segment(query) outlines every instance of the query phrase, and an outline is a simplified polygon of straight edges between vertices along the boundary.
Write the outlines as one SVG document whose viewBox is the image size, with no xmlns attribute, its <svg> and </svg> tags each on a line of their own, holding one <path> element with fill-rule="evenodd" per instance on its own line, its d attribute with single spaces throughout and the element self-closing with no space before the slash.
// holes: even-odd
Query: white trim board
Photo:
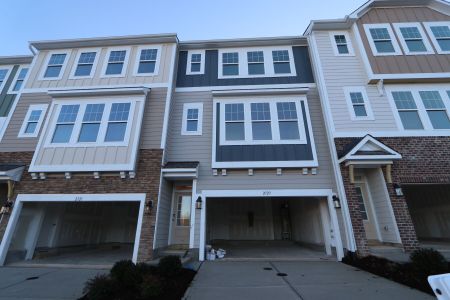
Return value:
<svg viewBox="0 0 450 300">
<path fill-rule="evenodd" d="M 241 90 L 246 90 L 267 89 L 300 88 L 315 88 L 317 83 L 298 83 L 300 84 L 294 83 L 296 84 L 278 84 L 256 85 L 242 85 L 220 86 L 203 86 L 191 87 L 176 87 L 175 92 L 191 92 L 208 91 L 212 91 Z"/>
<path fill-rule="evenodd" d="M 122 193 L 120 194 L 19 194 L 16 199 L 14 208 L 6 228 L 5 233 L 0 245 L 0 265 L 4 265 L 7 253 L 23 206 L 23 202 L 95 202 L 99 201 L 110 202 L 114 202 L 118 201 L 125 202 L 140 202 L 140 207 L 139 211 L 132 259 L 136 264 L 138 254 L 140 238 L 142 226 L 142 222 L 145 205 L 146 193 Z"/>
<path fill-rule="evenodd" d="M 389 160 L 400 159 L 402 158 L 401 154 L 392 149 L 369 135 L 367 135 L 343 157 L 337 161 L 340 163 L 347 160 Z M 389 153 L 388 155 L 355 155 L 355 153 L 372 142 L 376 146 L 373 147 Z M 373 150 L 376 151 L 378 150 Z"/>
</svg>

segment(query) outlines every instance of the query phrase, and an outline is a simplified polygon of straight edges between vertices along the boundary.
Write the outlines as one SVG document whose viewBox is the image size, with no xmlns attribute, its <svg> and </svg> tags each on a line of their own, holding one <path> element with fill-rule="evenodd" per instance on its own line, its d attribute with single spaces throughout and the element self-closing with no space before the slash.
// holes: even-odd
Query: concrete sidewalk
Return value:
<svg viewBox="0 0 450 300">
<path fill-rule="evenodd" d="M 25 267 L 0 267 L 0 300 L 21 300 L 44 299 L 48 300 L 65 299 L 77 299 L 82 296 L 82 292 L 85 282 L 89 279 L 100 273 L 105 273 L 110 270 L 81 269 L 73 268 L 47 268 Z"/>
<path fill-rule="evenodd" d="M 295 299 L 309 300 L 314 299 L 362 299 L 366 300 L 377 299 L 415 300 L 424 299 L 435 299 L 432 296 L 355 268 L 338 262 L 300 261 L 296 262 L 206 262 L 202 264 L 190 288 L 185 295 L 186 299 L 192 300 L 211 299 L 219 300 L 226 299 L 255 299 L 259 300 L 270 299 L 286 300 Z"/>
</svg>

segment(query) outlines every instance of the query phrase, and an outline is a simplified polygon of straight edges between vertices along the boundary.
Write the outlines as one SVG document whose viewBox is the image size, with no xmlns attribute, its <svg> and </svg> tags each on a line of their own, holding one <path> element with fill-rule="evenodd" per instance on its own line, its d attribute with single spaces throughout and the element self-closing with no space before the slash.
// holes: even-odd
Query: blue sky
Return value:
<svg viewBox="0 0 450 300">
<path fill-rule="evenodd" d="M 295 35 L 302 34 L 311 19 L 342 18 L 364 3 L 364 0 L 229 0 L 122 0 L 2 0 L 2 13 L 0 19 L 0 56 L 22 54 L 29 54 L 28 41 L 39 40 L 154 33 L 177 33 L 181 40 L 188 40 Z"/>
</svg>

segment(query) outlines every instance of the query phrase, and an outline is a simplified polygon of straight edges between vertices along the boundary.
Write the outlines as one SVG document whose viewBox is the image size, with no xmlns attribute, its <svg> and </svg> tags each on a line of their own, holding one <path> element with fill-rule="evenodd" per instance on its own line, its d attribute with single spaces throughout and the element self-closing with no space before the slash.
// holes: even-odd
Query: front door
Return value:
<svg viewBox="0 0 450 300">
<path fill-rule="evenodd" d="M 355 183 L 356 194 L 357 194 L 360 211 L 362 217 L 367 239 L 370 240 L 376 240 L 377 238 L 376 228 L 374 223 L 372 210 L 369 201 L 366 185 L 365 183 Z"/>
<path fill-rule="evenodd" d="M 190 229 L 191 205 L 191 195 L 185 194 L 180 194 L 176 193 L 174 198 L 174 202 L 172 206 L 172 218 L 171 220 L 172 224 L 171 245 L 189 245 Z"/>
</svg>

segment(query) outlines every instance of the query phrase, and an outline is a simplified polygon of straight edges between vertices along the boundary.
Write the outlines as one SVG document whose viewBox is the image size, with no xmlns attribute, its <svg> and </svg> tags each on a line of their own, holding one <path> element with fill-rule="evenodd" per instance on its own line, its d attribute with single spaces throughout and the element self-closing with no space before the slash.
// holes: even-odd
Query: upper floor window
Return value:
<svg viewBox="0 0 450 300">
<path fill-rule="evenodd" d="M 439 54 L 450 54 L 450 22 L 428 22 L 424 24 L 434 45 L 436 49 Z"/>
<path fill-rule="evenodd" d="M 249 75 L 258 75 L 263 74 L 265 73 L 264 66 L 264 55 L 263 51 L 250 51 L 252 52 L 247 52 L 248 72 Z"/>
<path fill-rule="evenodd" d="M 222 72 L 223 76 L 226 76 L 239 75 L 239 56 L 238 52 L 232 52 L 228 53 L 222 53 Z"/>
<path fill-rule="evenodd" d="M 9 72 L 10 69 L 0 69 L 0 93 L 1 91 L 1 90 L 6 82 L 7 78 L 7 76 Z"/>
<path fill-rule="evenodd" d="M 68 55 L 68 53 L 55 53 L 50 55 L 50 57 L 48 61 L 47 66 L 43 75 L 43 79 L 59 79 L 62 77 L 64 70 L 66 59 Z"/>
<path fill-rule="evenodd" d="M 110 49 L 106 57 L 107 61 L 105 63 L 103 67 L 103 71 L 104 77 L 120 77 L 124 76 L 127 68 L 128 59 L 129 53 L 129 49 Z"/>
<path fill-rule="evenodd" d="M 81 105 L 62 105 L 57 121 L 55 129 L 53 134 L 52 143 L 68 143 L 70 140 L 80 106 Z"/>
<path fill-rule="evenodd" d="M 25 116 L 24 121 L 19 132 L 18 137 L 24 138 L 25 137 L 37 137 L 38 133 L 43 121 L 46 110 L 48 106 L 47 104 L 40 104 L 38 105 L 30 105 L 26 115 Z"/>
<path fill-rule="evenodd" d="M 373 120 L 373 114 L 369 102 L 367 94 L 364 87 L 344 87 L 344 91 L 349 109 L 350 110 L 351 120 Z"/>
<path fill-rule="evenodd" d="M 186 73 L 188 75 L 200 74 L 204 74 L 204 69 L 205 51 L 203 50 L 197 50 L 193 51 L 188 51 L 188 55 Z"/>
<path fill-rule="evenodd" d="M 81 78 L 90 78 L 93 76 L 98 59 L 99 54 L 99 50 L 89 50 L 79 51 L 78 55 L 77 55 L 75 67 L 72 72 L 71 79 Z"/>
<path fill-rule="evenodd" d="M 399 122 L 405 130 L 419 130 L 424 129 L 428 130 L 439 129 L 450 129 L 450 117 L 449 113 L 450 105 L 450 95 L 448 95 L 448 91 L 438 90 L 428 90 L 417 88 L 409 91 L 408 90 L 392 91 L 391 93 L 393 101 L 398 114 Z"/>
<path fill-rule="evenodd" d="M 290 61 L 289 54 L 288 50 L 274 50 L 276 51 L 272 51 L 273 62 L 274 66 L 274 70 L 275 74 L 278 74 L 291 73 L 290 65 Z"/>
<path fill-rule="evenodd" d="M 113 103 L 111 107 L 105 139 L 106 142 L 120 142 L 124 140 L 128 120 L 130 111 L 131 103 Z"/>
<path fill-rule="evenodd" d="M 303 120 L 302 109 L 302 102 L 297 100 L 284 98 L 274 99 L 246 99 L 242 101 L 236 100 L 224 101 L 220 103 L 220 145 L 268 144 L 299 144 L 306 143 L 305 125 Z"/>
<path fill-rule="evenodd" d="M 202 129 L 203 107 L 203 103 L 187 103 L 183 105 L 182 129 L 181 134 L 184 135 L 202 135 Z"/>
<path fill-rule="evenodd" d="M 16 93 L 20 91 L 22 87 L 27 74 L 29 69 L 26 67 L 22 67 L 18 72 L 16 76 L 15 80 L 12 86 L 11 87 L 11 91 L 12 93 Z"/>
<path fill-rule="evenodd" d="M 353 50 L 349 36 L 347 32 L 341 31 L 343 32 L 331 32 L 330 35 L 331 41 L 333 46 L 334 54 L 337 56 L 353 56 L 354 54 Z"/>
<path fill-rule="evenodd" d="M 401 55 L 401 51 L 394 34 L 391 28 L 390 24 L 364 24 L 365 32 L 373 53 L 373 55 L 377 56 L 386 55 Z"/>
<path fill-rule="evenodd" d="M 420 54 L 429 54 L 433 53 L 433 51 L 430 44 L 426 38 L 426 36 L 423 31 L 420 23 L 397 23 L 393 24 L 404 50 L 405 54 L 409 55 Z"/>
<path fill-rule="evenodd" d="M 78 138 L 78 142 L 96 142 L 99 131 L 105 105 L 106 104 L 87 104 L 86 107 L 83 118 L 79 136 Z"/>
<path fill-rule="evenodd" d="M 146 48 L 140 50 L 140 53 L 138 65 L 137 74 L 153 74 L 157 73 L 156 67 L 157 65 L 158 49 L 152 49 Z"/>
</svg>

